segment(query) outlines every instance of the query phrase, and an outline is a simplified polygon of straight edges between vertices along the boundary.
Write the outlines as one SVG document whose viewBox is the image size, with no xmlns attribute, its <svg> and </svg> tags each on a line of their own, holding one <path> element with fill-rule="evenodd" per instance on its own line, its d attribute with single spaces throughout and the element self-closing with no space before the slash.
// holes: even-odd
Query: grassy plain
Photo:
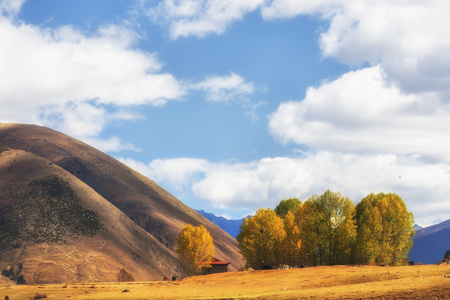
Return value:
<svg viewBox="0 0 450 300">
<path fill-rule="evenodd" d="M 4 299 L 7 294 L 10 300 L 21 299 L 29 299 L 38 293 L 47 295 L 48 299 L 434 299 L 450 299 L 450 264 L 429 265 L 394 267 L 362 266 L 338 266 L 283 270 L 271 270 L 247 272 L 234 272 L 192 277 L 173 282 L 155 281 L 150 282 L 108 283 L 60 284 L 36 285 L 6 285 L 0 286 L 0 299 Z"/>
</svg>

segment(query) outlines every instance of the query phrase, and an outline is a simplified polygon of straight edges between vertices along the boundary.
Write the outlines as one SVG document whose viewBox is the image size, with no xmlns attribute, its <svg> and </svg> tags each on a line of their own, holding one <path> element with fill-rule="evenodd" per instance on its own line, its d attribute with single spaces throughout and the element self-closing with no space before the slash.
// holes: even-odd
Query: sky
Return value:
<svg viewBox="0 0 450 300">
<path fill-rule="evenodd" d="M 77 138 L 105 152 L 152 179 L 190 207 L 234 219 L 254 213 L 258 208 L 273 208 L 283 199 L 295 197 L 304 201 L 314 194 L 321 194 L 327 190 L 338 191 L 356 203 L 370 193 L 395 193 L 402 197 L 418 224 L 426 226 L 450 219 L 450 17 L 450 2 L 445 0 L 318 0 L 314 1 L 286 0 L 95 0 L 0 0 L 0 121 L 43 125 Z"/>
</svg>

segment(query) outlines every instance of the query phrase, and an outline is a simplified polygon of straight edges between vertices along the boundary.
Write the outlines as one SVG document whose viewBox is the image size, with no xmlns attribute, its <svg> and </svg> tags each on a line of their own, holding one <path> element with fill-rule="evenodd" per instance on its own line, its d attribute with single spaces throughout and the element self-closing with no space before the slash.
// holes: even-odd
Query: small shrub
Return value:
<svg viewBox="0 0 450 300">
<path fill-rule="evenodd" d="M 446 251 L 444 255 L 444 259 L 446 259 L 450 260 L 450 249 Z"/>
<path fill-rule="evenodd" d="M 117 277 L 117 281 L 120 282 L 126 282 L 135 281 L 134 277 L 128 272 L 127 272 L 125 268 L 123 268 L 118 272 Z"/>
</svg>

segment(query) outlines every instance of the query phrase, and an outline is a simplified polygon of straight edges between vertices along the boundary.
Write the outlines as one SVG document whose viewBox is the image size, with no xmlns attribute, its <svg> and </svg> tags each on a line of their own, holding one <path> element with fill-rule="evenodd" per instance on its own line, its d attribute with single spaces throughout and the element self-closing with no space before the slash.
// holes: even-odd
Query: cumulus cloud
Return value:
<svg viewBox="0 0 450 300">
<path fill-rule="evenodd" d="M 313 194 L 321 194 L 327 189 L 341 192 L 352 199 L 355 203 L 371 192 L 394 192 L 400 195 L 406 202 L 409 210 L 413 212 L 417 223 L 427 225 L 447 219 L 450 212 L 450 204 L 445 197 L 450 192 L 450 188 L 447 183 L 450 179 L 450 167 L 444 163 L 427 164 L 413 156 L 399 156 L 391 154 L 362 155 L 320 151 L 314 154 L 307 153 L 302 157 L 290 158 L 286 157 L 268 158 L 245 163 L 222 162 L 216 163 L 201 159 L 185 158 L 158 160 L 146 164 L 129 159 L 121 160 L 159 183 L 185 193 L 190 192 L 197 198 L 203 199 L 213 207 L 236 210 L 243 212 L 255 211 L 260 207 L 275 207 L 282 198 L 297 197 L 304 201 Z"/>
<path fill-rule="evenodd" d="M 118 137 L 112 137 L 105 139 L 103 139 L 95 137 L 87 137 L 82 139 L 84 140 L 84 141 L 90 145 L 91 145 L 96 148 L 106 152 L 117 152 L 125 150 L 133 151 L 137 152 L 141 152 L 143 150 L 130 143 L 125 142 Z"/>
<path fill-rule="evenodd" d="M 305 100 L 282 103 L 277 110 L 270 117 L 269 127 L 273 135 L 285 143 L 290 142 L 305 145 L 314 149 L 323 149 L 351 153 L 392 153 L 404 155 L 416 154 L 429 158 L 450 162 L 450 156 L 448 150 L 450 146 L 450 138 L 447 133 L 450 129 L 450 108 L 448 104 L 442 103 L 434 94 L 425 94 L 421 95 L 404 93 L 397 87 L 386 81 L 385 76 L 380 67 L 372 67 L 345 74 L 335 81 L 325 83 L 317 88 L 308 88 Z"/>
<path fill-rule="evenodd" d="M 255 90 L 254 84 L 251 82 L 246 82 L 244 78 L 232 72 L 230 75 L 222 76 L 212 76 L 192 86 L 193 89 L 205 91 L 206 95 L 206 100 L 213 102 L 228 102 L 231 100 L 244 98 L 248 95 L 253 94 Z"/>
<path fill-rule="evenodd" d="M 0 14 L 4 14 L 9 17 L 13 17 L 18 14 L 25 0 L 2 0 L 0 3 Z"/>
<path fill-rule="evenodd" d="M 71 26 L 64 26 L 56 28 L 42 28 L 0 15 L 0 35 L 2 39 L 0 46 L 0 103 L 2 107 L 0 118 L 3 122 L 22 122 L 49 125 L 78 138 L 96 140 L 98 145 L 110 145 L 102 150 L 111 149 L 111 145 L 117 145 L 117 150 L 130 145 L 119 145 L 117 137 L 100 143 L 98 136 L 112 120 L 126 120 L 130 117 L 121 113 L 124 108 L 131 108 L 139 106 L 161 106 L 172 100 L 179 100 L 186 92 L 186 86 L 172 75 L 161 70 L 162 65 L 155 55 L 133 48 L 138 38 L 137 33 L 118 25 L 105 25 L 93 33 L 82 32 Z M 9 14 L 18 13 L 23 1 L 1 1 L 1 10 Z"/>
<path fill-rule="evenodd" d="M 212 167 L 211 163 L 204 159 L 186 158 L 166 159 L 168 160 L 156 159 L 149 164 L 137 161 L 131 158 L 120 157 L 119 160 L 140 173 L 158 182 L 163 182 L 169 185 L 170 187 L 180 191 L 198 179 Z"/>
<path fill-rule="evenodd" d="M 263 0 L 249 0 L 245 1 L 237 0 L 226 0 L 222 1 L 206 0 L 166 0 L 160 2 L 157 6 L 148 9 L 147 15 L 154 21 L 168 27 L 172 39 L 176 39 L 180 37 L 194 36 L 203 37 L 209 34 L 222 34 L 233 23 L 243 18 L 246 14 L 255 10 L 260 6 Z"/>
<path fill-rule="evenodd" d="M 178 99 L 184 94 L 183 87 L 172 75 L 160 72 L 161 65 L 155 56 L 132 48 L 136 38 L 135 32 L 113 25 L 102 28 L 94 35 L 88 36 L 69 26 L 52 29 L 42 29 L 32 25 L 22 23 L 14 24 L 4 19 L 0 23 L 0 34 L 3 40 L 0 49 L 3 58 L 0 62 L 0 75 L 3 79 L 0 97 L 9 103 L 40 105 L 64 103 L 68 101 L 83 101 L 95 99 L 99 103 L 123 106 L 144 104 L 156 106 L 164 104 L 167 100 Z"/>
</svg>

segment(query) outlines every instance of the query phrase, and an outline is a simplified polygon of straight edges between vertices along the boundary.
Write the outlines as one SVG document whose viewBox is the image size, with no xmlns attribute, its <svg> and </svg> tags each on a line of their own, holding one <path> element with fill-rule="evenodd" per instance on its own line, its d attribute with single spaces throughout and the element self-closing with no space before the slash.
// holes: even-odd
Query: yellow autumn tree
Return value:
<svg viewBox="0 0 450 300">
<path fill-rule="evenodd" d="M 240 232 L 237 238 L 241 252 L 247 262 L 247 266 L 256 269 L 263 269 L 269 267 L 274 267 L 281 262 L 281 257 L 283 248 L 282 245 L 285 235 L 283 220 L 271 209 L 266 209 L 260 208 L 254 216 L 249 218 L 246 218 L 241 226 Z"/>
<path fill-rule="evenodd" d="M 300 255 L 301 243 L 299 226 L 297 225 L 294 214 L 289 210 L 284 217 L 283 223 L 284 221 L 285 237 L 283 243 L 283 258 L 284 256 L 283 262 L 288 265 L 293 266 L 298 263 L 297 259 Z M 301 204 L 298 205 L 301 207 Z"/>
<path fill-rule="evenodd" d="M 414 219 L 413 214 L 407 210 L 406 206 L 402 199 L 397 194 L 381 194 L 377 206 L 381 218 L 382 228 L 379 239 L 381 251 L 378 259 L 380 263 L 388 265 L 398 265 L 403 264 L 406 259 L 413 242 L 412 238 L 415 232 L 413 229 Z"/>
<path fill-rule="evenodd" d="M 188 223 L 183 229 L 179 235 L 177 245 L 178 243 L 177 252 L 181 260 L 183 260 L 187 265 L 192 276 L 193 275 L 201 274 L 202 268 L 211 267 L 210 261 L 212 261 L 214 254 L 214 246 L 213 239 L 207 229 L 202 225 L 194 227 Z"/>
<path fill-rule="evenodd" d="M 357 235 L 356 255 L 360 263 L 368 264 L 376 261 L 381 264 L 388 265 L 398 265 L 403 264 L 412 245 L 412 238 L 414 234 L 413 226 L 414 222 L 414 218 L 412 213 L 408 211 L 404 202 L 398 195 L 390 193 L 391 194 L 378 193 L 380 194 L 370 194 L 361 200 L 356 207 Z"/>
<path fill-rule="evenodd" d="M 305 259 L 305 261 L 314 265 L 321 264 L 324 258 L 323 237 L 323 233 L 325 230 L 324 225 L 321 221 L 323 218 L 323 212 L 320 207 L 318 201 L 318 195 L 312 195 L 309 199 L 305 201 L 301 207 L 295 212 L 296 223 L 297 223 L 300 231 L 301 243 L 301 251 Z"/>
<path fill-rule="evenodd" d="M 361 200 L 356 206 L 356 213 L 355 217 L 357 224 L 357 234 L 355 251 L 357 263 L 366 264 L 372 264 L 380 255 L 381 250 L 379 241 L 382 230 L 382 226 L 381 217 L 377 207 L 378 198 L 375 194 L 371 193 Z"/>
</svg>

